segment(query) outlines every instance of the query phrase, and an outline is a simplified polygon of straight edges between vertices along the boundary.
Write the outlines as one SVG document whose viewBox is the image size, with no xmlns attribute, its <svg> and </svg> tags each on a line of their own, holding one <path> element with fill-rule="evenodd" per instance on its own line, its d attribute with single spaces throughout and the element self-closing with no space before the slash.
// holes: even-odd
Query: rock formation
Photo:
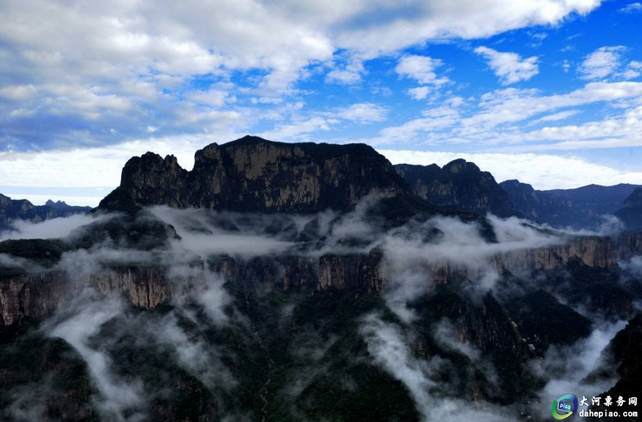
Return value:
<svg viewBox="0 0 642 422">
<path fill-rule="evenodd" d="M 417 195 L 435 205 L 459 207 L 484 215 L 490 213 L 500 217 L 521 216 L 510 201 L 507 194 L 497 183 L 491 173 L 482 171 L 473 163 L 458 159 L 447 164 L 442 168 L 434 164 L 428 166 L 401 164 L 395 166 L 396 170 L 413 189 Z"/>
<path fill-rule="evenodd" d="M 361 144 L 331 145 L 307 143 L 291 144 L 268 141 L 260 138 L 247 136 L 241 139 L 222 145 L 212 144 L 196 152 L 194 168 L 190 171 L 182 170 L 174 156 L 161 157 L 152 153 L 130 159 L 123 169 L 120 186 L 100 202 L 99 209 L 111 211 L 133 211 L 148 205 L 166 205 L 178 208 L 192 207 L 234 211 L 310 213 L 327 209 L 346 210 L 368 195 L 387 197 L 411 193 L 409 188 L 386 159 L 369 146 Z"/>
</svg>

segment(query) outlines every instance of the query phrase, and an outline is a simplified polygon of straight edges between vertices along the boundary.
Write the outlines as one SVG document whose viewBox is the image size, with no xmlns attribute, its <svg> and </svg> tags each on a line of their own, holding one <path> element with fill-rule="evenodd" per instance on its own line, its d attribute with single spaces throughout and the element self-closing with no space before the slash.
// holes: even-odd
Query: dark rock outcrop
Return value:
<svg viewBox="0 0 642 422">
<path fill-rule="evenodd" d="M 633 256 L 638 255 L 642 255 L 642 231 L 630 231 L 621 233 L 616 239 L 618 255 L 619 258 L 625 260 L 630 260 Z"/>
<path fill-rule="evenodd" d="M 63 202 L 59 201 L 56 203 L 50 200 L 43 206 L 36 206 L 27 200 L 14 200 L 4 195 L 0 194 L 0 231 L 10 229 L 12 221 L 20 220 L 24 220 L 36 223 L 52 218 L 65 217 L 76 214 L 83 214 L 89 211 L 91 207 L 70 206 Z"/>
<path fill-rule="evenodd" d="M 626 228 L 631 230 L 638 229 L 642 229 L 642 188 L 636 188 L 627 198 L 624 203 L 622 208 L 614 214 L 625 224 Z"/>
<path fill-rule="evenodd" d="M 248 136 L 223 145 L 212 144 L 196 152 L 194 168 L 190 171 L 182 170 L 174 156 L 161 157 L 152 153 L 130 159 L 123 169 L 120 186 L 100 202 L 99 209 L 132 212 L 149 205 L 165 205 L 178 208 L 194 207 L 220 210 L 262 212 L 288 212 L 309 213 L 327 209 L 346 210 L 368 195 L 387 197 L 403 194 L 411 194 L 411 190 L 386 159 L 369 146 L 361 144 L 335 145 L 304 143 L 292 144 L 268 141 L 260 138 Z"/>
<path fill-rule="evenodd" d="M 428 166 L 401 164 L 395 166 L 396 170 L 413 189 L 417 195 L 435 205 L 460 207 L 484 215 L 488 212 L 501 217 L 521 216 L 510 201 L 508 195 L 497 183 L 491 173 L 482 171 L 473 163 L 458 159 L 447 164 L 442 168 L 434 164 Z"/>
</svg>

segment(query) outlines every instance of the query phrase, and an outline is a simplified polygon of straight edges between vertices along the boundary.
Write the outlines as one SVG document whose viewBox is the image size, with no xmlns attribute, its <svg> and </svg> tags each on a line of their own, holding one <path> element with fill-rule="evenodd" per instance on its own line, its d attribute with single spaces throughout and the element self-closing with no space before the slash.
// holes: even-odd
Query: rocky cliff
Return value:
<svg viewBox="0 0 642 422">
<path fill-rule="evenodd" d="M 13 221 L 22 220 L 30 221 L 35 223 L 43 221 L 48 219 L 86 213 L 90 210 L 90 207 L 86 207 L 70 206 L 63 202 L 58 202 L 48 201 L 44 206 L 36 206 L 27 200 L 14 200 L 4 195 L 0 194 L 0 231 L 5 230 L 10 228 Z"/>
<path fill-rule="evenodd" d="M 326 254 L 317 258 L 293 255 L 289 255 L 241 260 L 224 255 L 209 258 L 211 270 L 223 276 L 232 287 L 255 286 L 264 291 L 337 290 L 356 290 L 366 292 L 383 292 L 391 286 L 391 275 L 384 256 L 376 247 L 368 253 L 350 254 Z M 107 296 L 121 296 L 138 308 L 153 309 L 161 304 L 181 299 L 195 285 L 199 285 L 204 279 L 202 271 L 192 273 L 189 280 L 177 281 L 177 274 L 171 275 L 167 268 L 161 265 L 144 265 L 109 268 L 87 275 L 80 281 L 82 285 L 94 287 Z M 71 281 L 64 273 L 53 271 L 35 273 L 0 274 L 0 311 L 5 325 L 10 325 L 25 318 L 40 319 L 51 314 L 66 297 L 68 292 L 79 280 Z M 521 272 L 563 270 L 572 259 L 578 259 L 588 267 L 610 269 L 617 268 L 616 251 L 610 238 L 580 237 L 560 245 L 544 248 L 520 250 L 496 256 L 489 264 L 495 265 L 500 274 Z M 446 263 L 435 263 L 425 275 L 426 284 L 447 285 L 453 281 L 480 276 Z"/>
<path fill-rule="evenodd" d="M 2 325 L 11 325 L 26 318 L 38 320 L 50 315 L 56 310 L 58 305 L 64 300 L 68 292 L 68 281 L 65 273 L 52 271 L 35 274 L 0 275 L 0 314 L 2 318 Z"/>
<path fill-rule="evenodd" d="M 620 234 L 616 237 L 618 256 L 621 259 L 626 260 L 630 260 L 633 256 L 638 255 L 642 255 L 642 231 L 628 231 Z"/>
<path fill-rule="evenodd" d="M 400 164 L 395 166 L 396 170 L 413 189 L 416 194 L 431 203 L 437 205 L 459 207 L 484 215 L 490 213 L 502 217 L 519 216 L 520 214 L 510 201 L 508 195 L 498 184 L 490 173 L 482 171 L 473 163 L 458 159 L 447 164 L 442 168 L 434 164 L 427 166 Z"/>
<path fill-rule="evenodd" d="M 263 212 L 289 212 L 308 213 L 327 209 L 346 210 L 367 195 L 392 196 L 411 193 L 410 189 L 388 161 L 369 146 L 361 144 L 333 145 L 306 143 L 291 144 L 268 141 L 260 138 L 248 136 L 223 145 L 212 144 L 196 152 L 194 168 L 190 171 L 181 168 L 174 156 L 161 157 L 152 153 L 130 159 L 123 169 L 120 186 L 100 203 L 99 210 L 133 211 L 148 205 L 166 205 L 177 208 L 194 207 L 221 210 Z"/>
</svg>

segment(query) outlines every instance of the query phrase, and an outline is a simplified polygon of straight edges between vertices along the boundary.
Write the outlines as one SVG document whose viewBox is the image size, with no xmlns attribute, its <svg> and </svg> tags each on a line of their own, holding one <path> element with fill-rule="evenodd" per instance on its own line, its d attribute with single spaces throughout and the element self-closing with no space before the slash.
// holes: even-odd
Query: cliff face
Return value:
<svg viewBox="0 0 642 422">
<path fill-rule="evenodd" d="M 173 156 L 164 158 L 152 153 L 130 159 L 123 170 L 120 186 L 100 203 L 99 208 L 104 210 L 133 211 L 148 205 L 166 205 L 178 208 L 190 207 L 237 211 L 266 212 L 294 212 L 307 213 L 328 209 L 345 210 L 367 195 L 392 196 L 411 193 L 410 189 L 388 161 L 370 147 L 362 144 L 332 145 L 306 143 L 292 144 L 273 142 L 250 136 L 222 145 L 212 144 L 196 152 L 194 169 L 189 172 L 181 168 Z"/>
<path fill-rule="evenodd" d="M 319 291 L 331 289 L 341 290 L 384 291 L 390 287 L 391 276 L 383 254 L 376 248 L 368 253 L 341 255 L 324 255 L 318 258 L 299 256 L 284 256 L 238 260 L 225 256 L 216 257 L 211 263 L 211 270 L 223 276 L 235 288 L 256 284 L 265 291 L 309 289 Z M 180 283 L 175 281 L 165 266 L 129 267 L 106 269 L 88 276 L 82 283 L 94 287 L 105 295 L 119 295 L 138 307 L 144 309 L 153 309 L 174 299 L 180 300 L 190 288 L 202 281 L 202 272 L 195 272 L 190 281 L 179 290 Z M 58 305 L 66 299 L 71 283 L 64 273 L 50 271 L 44 273 L 9 275 L 0 276 L 0 310 L 4 325 L 11 325 L 25 318 L 41 319 L 53 313 Z M 608 269 L 617 268 L 616 250 L 610 238 L 585 237 L 575 239 L 566 244 L 545 248 L 516 251 L 494 257 L 494 263 L 500 273 L 526 271 L 546 271 L 564 269 L 571 259 L 578 259 L 590 267 Z M 454 267 L 446 263 L 436 263 L 426 274 L 426 283 L 437 285 L 449 285 L 453 280 L 477 277 L 463 269 Z"/>
<path fill-rule="evenodd" d="M 431 203 L 436 205 L 460 207 L 484 215 L 489 212 L 500 217 L 506 217 L 520 215 L 509 199 L 507 194 L 497 183 L 491 173 L 482 171 L 474 164 L 461 159 L 457 159 L 441 168 L 435 164 L 428 166 L 400 164 L 395 166 L 396 170 L 413 189 L 416 194 Z"/>
<path fill-rule="evenodd" d="M 144 309 L 154 309 L 159 305 L 168 301 L 172 296 L 172 286 L 166 267 L 154 266 L 152 267 L 140 267 L 124 268 L 113 270 L 107 270 L 97 274 L 92 274 L 86 282 L 87 285 L 95 287 L 105 295 L 121 295 L 130 301 L 134 306 Z"/>
<path fill-rule="evenodd" d="M 607 237 L 580 237 L 561 245 L 544 248 L 519 250 L 502 255 L 497 261 L 499 270 L 520 271 L 551 270 L 562 268 L 573 258 L 579 258 L 586 266 L 601 268 L 617 268 L 616 248 L 612 240 Z"/>
<path fill-rule="evenodd" d="M 57 217 L 66 217 L 75 214 L 83 214 L 89 211 L 91 207 L 85 207 L 69 206 L 63 202 L 56 202 L 48 201 L 46 205 L 40 206 L 36 206 L 27 200 L 14 200 L 4 195 L 0 194 L 0 231 L 5 230 L 10 228 L 12 222 L 16 220 L 26 220 L 34 223 Z"/>
<path fill-rule="evenodd" d="M 26 318 L 39 320 L 53 313 L 66 296 L 68 292 L 66 275 L 61 272 L 46 272 L 38 274 L 6 275 L 0 275 L 0 314 L 2 318 L 2 325 L 8 326 Z"/>
<path fill-rule="evenodd" d="M 638 255 L 642 255 L 642 231 L 630 231 L 622 233 L 618 236 L 616 241 L 617 245 L 618 257 L 624 260 L 630 260 L 633 256 Z"/>
<path fill-rule="evenodd" d="M 554 227 L 593 228 L 603 223 L 602 216 L 613 214 L 620 208 L 627 197 L 636 189 L 636 185 L 623 184 L 612 186 L 606 186 L 590 185 L 575 189 L 563 189 L 544 191 L 536 190 L 530 185 L 514 180 L 508 180 L 499 184 L 507 192 L 509 199 L 516 209 L 531 220 L 548 224 Z"/>
</svg>

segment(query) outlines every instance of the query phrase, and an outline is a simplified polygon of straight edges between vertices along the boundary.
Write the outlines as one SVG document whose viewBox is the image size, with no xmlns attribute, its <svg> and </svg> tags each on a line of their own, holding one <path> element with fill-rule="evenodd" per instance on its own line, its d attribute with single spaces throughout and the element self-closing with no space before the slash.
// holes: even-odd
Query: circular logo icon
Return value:
<svg viewBox="0 0 642 422">
<path fill-rule="evenodd" d="M 566 394 L 553 401 L 551 411 L 554 418 L 558 420 L 562 420 L 568 418 L 577 411 L 578 405 L 578 401 L 576 396 L 572 394 Z"/>
</svg>

